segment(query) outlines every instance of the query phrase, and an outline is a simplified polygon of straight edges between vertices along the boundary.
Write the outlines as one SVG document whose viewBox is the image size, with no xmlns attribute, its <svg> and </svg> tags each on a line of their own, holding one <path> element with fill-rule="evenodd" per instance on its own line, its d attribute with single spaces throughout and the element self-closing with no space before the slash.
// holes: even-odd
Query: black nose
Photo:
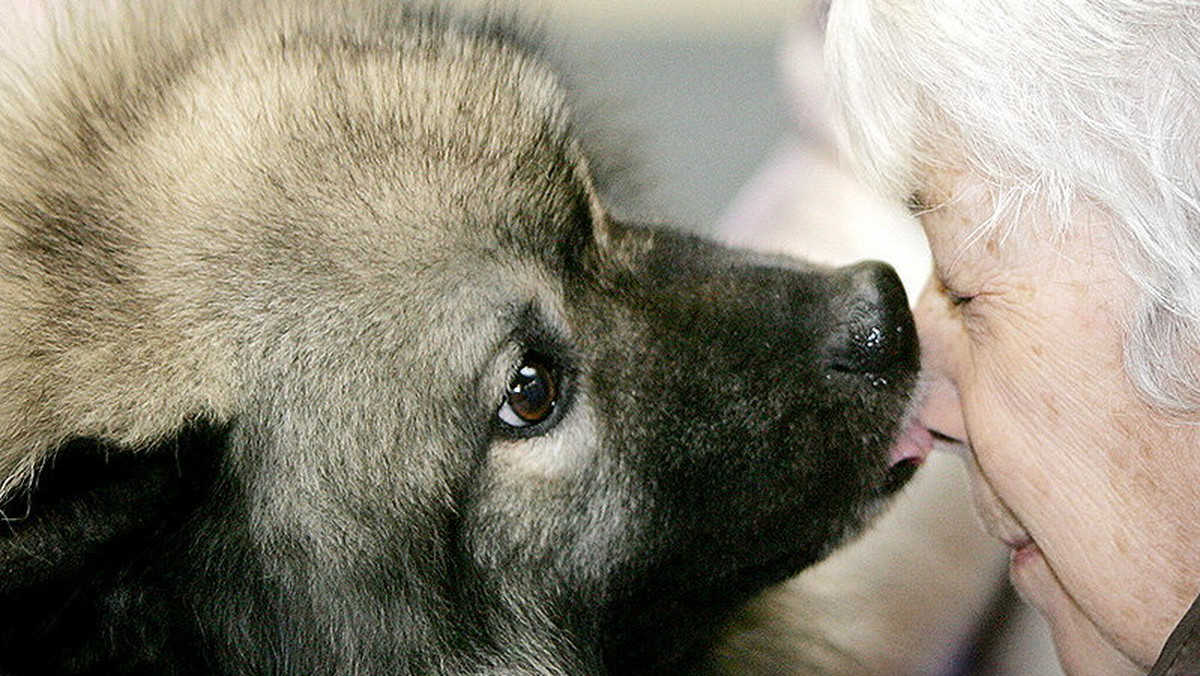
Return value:
<svg viewBox="0 0 1200 676">
<path fill-rule="evenodd" d="M 835 303 L 837 327 L 833 332 L 829 346 L 830 362 L 834 370 L 851 373 L 878 374 L 898 369 L 914 370 L 918 367 L 919 353 L 916 333 L 904 288 L 895 271 L 887 264 L 869 261 L 842 268 L 841 272 L 846 280 L 846 289 L 839 303 Z"/>
</svg>

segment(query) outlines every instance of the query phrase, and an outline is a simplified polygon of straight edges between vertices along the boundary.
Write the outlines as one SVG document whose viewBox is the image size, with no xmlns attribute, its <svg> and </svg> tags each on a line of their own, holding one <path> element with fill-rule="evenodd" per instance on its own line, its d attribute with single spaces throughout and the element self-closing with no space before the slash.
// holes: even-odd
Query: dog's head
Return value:
<svg viewBox="0 0 1200 676">
<path fill-rule="evenodd" d="M 502 30 L 426 17 L 349 14 L 320 20 L 244 18 L 219 41 L 185 54 L 145 107 L 79 108 L 75 116 L 120 116 L 122 130 L 87 167 L 50 164 L 58 212 L 43 195 L 8 211 L 32 243 L 25 266 L 43 276 L 37 286 L 74 289 L 33 310 L 51 346 L 87 344 L 90 362 L 72 372 L 69 349 L 40 365 L 63 375 L 46 398 L 69 437 L 36 488 L 9 497 L 7 511 L 29 512 L 0 543 L 5 605 L 26 615 L 0 620 L 15 665 L 39 664 L 52 638 L 72 665 L 188 663 L 192 668 L 255 673 L 464 673 L 504 668 L 552 673 L 661 671 L 686 659 L 738 602 L 819 559 L 854 530 L 912 469 L 892 459 L 916 380 L 917 343 L 903 290 L 892 271 L 875 263 L 834 270 L 731 250 L 682 234 L 617 221 L 605 207 L 553 76 L 530 51 Z M 110 53 L 126 80 L 161 76 L 162 65 L 118 62 L 132 53 Z M 84 235 L 53 250 L 64 212 Z M 112 268 L 46 263 L 67 256 L 112 263 Z"/>
</svg>

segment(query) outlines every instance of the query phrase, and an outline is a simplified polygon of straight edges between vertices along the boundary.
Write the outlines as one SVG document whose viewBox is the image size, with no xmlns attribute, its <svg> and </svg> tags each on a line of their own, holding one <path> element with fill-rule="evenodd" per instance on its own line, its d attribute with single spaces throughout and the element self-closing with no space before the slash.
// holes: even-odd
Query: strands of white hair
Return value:
<svg viewBox="0 0 1200 676">
<path fill-rule="evenodd" d="M 1119 224 L 1127 247 L 1125 268 L 1144 293 L 1136 316 L 1130 317 L 1126 356 L 1128 375 L 1150 401 L 1172 411 L 1200 409 L 1200 0 L 840 0 L 832 6 L 826 47 L 842 145 L 866 179 L 891 197 L 905 200 L 918 185 L 918 174 L 951 170 L 971 172 L 992 189 L 993 216 L 980 226 L 981 232 L 1004 227 L 1032 205 L 1050 211 L 1050 237 L 1070 226 L 1072 213 L 1082 202 L 1099 208 Z"/>
</svg>

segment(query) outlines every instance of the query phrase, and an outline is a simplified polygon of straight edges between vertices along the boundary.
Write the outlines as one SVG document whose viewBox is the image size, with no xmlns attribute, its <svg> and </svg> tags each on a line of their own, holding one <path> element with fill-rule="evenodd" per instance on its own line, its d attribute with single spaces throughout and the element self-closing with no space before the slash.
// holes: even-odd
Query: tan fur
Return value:
<svg viewBox="0 0 1200 676">
<path fill-rule="evenodd" d="M 464 148 L 479 155 L 518 144 L 561 104 L 552 76 L 535 65 L 522 65 L 519 77 L 505 76 L 506 95 L 493 97 L 490 111 L 466 105 L 494 73 L 467 70 L 435 53 L 398 62 L 385 50 L 373 55 L 365 15 L 373 11 L 369 2 L 324 3 L 317 12 L 289 11 L 287 20 L 263 3 L 206 3 L 207 10 L 109 2 L 83 9 L 50 8 L 36 15 L 20 15 L 2 30 L 24 38 L 8 42 L 0 77 L 0 223 L 0 497 L 31 477 L 56 447 L 72 437 L 95 437 L 132 450 L 148 446 L 194 419 L 222 420 L 237 411 L 246 363 L 271 333 L 257 324 L 255 306 L 299 280 L 271 267 L 262 253 L 283 246 L 295 257 L 315 256 L 360 282 L 374 273 L 369 263 L 401 260 L 389 247 L 440 247 L 436 232 L 393 232 L 394 242 L 370 226 L 372 213 L 430 213 L 428 199 L 452 198 L 456 190 L 421 190 L 441 184 L 469 193 L 451 159 Z M 352 162 L 326 160 L 341 149 L 288 144 L 304 125 L 353 124 L 356 104 L 395 110 L 395 124 L 418 138 L 447 138 L 447 124 L 476 133 L 453 147 L 428 147 L 440 164 L 419 156 L 387 166 L 392 182 L 364 181 L 356 203 L 349 203 L 345 189 L 322 194 L 322 184 L 356 182 Z M 303 210 L 341 219 L 326 223 L 337 245 L 307 250 L 303 231 L 285 236 L 269 227 L 271 205 L 254 192 L 263 164 L 311 173 L 312 193 L 293 196 Z M 308 80 L 318 53 L 305 51 L 304 39 L 322 40 L 325 25 L 362 24 L 360 69 L 378 71 L 374 77 L 344 77 L 344 96 L 334 99 Z M 49 220 L 59 223 L 62 237 L 86 240 L 86 244 L 29 242 L 31 229 Z M 226 227 L 244 214 L 261 214 L 262 222 L 246 227 Z M 526 127 L 498 129 L 489 120 L 525 119 Z M 464 91 L 461 109 L 451 97 L 432 95 L 444 91 Z M 458 48 L 468 55 L 477 47 L 464 35 Z M 321 110 L 311 118 L 293 119 L 295 110 Z M 101 38 L 105 24 L 117 25 L 116 38 Z M 499 74 L 513 67 L 491 54 Z M 284 35 L 277 44 L 264 43 L 260 35 Z"/>
</svg>

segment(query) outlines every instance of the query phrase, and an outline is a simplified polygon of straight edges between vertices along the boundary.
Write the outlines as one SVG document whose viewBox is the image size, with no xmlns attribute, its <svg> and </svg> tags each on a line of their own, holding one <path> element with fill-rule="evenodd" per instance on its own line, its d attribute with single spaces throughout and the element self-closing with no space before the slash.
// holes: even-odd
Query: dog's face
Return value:
<svg viewBox="0 0 1200 676">
<path fill-rule="evenodd" d="M 350 39 L 335 32 L 296 33 L 275 45 L 213 57 L 172 92 L 119 161 L 120 188 L 103 197 L 123 244 L 114 292 L 82 294 L 57 312 L 92 320 L 122 316 L 94 305 L 126 301 L 148 315 L 147 326 L 178 337 L 156 377 L 203 385 L 208 408 L 188 413 L 159 451 L 96 465 L 83 440 L 65 448 L 37 491 L 11 498 L 8 507 L 29 502 L 32 516 L 0 544 L 0 563 L 21 571 L 0 593 L 35 621 L 2 627 L 15 665 L 187 664 L 192 669 L 260 673 L 467 673 L 501 669 L 550 673 L 659 673 L 686 663 L 725 616 L 748 596 L 817 560 L 858 527 L 877 502 L 904 482 L 910 469 L 890 459 L 915 385 L 917 345 L 903 292 L 891 271 L 873 264 L 836 271 L 730 250 L 681 234 L 618 222 L 606 211 L 552 75 L 517 44 L 494 31 L 465 32 L 434 21 L 399 25 L 401 37 Z M 71 551 L 51 566 L 21 568 L 20 549 Z M 51 658 L 36 646 L 52 638 L 70 656 Z M 116 639 L 86 637 L 88 623 L 99 623 Z"/>
</svg>

